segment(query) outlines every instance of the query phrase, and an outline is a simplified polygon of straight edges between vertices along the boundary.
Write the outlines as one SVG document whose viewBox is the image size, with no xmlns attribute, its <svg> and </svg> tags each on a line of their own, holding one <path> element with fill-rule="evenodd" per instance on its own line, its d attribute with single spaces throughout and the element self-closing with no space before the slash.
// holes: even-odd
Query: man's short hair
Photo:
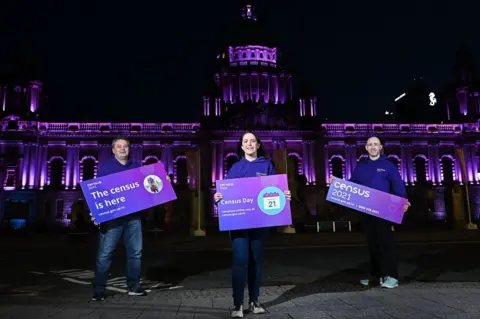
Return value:
<svg viewBox="0 0 480 319">
<path fill-rule="evenodd" d="M 121 136 L 119 136 L 113 139 L 112 144 L 111 143 L 113 149 L 117 141 L 121 140 L 125 140 L 126 141 L 128 146 L 130 146 L 130 142 L 129 139 L 126 138 Z"/>
</svg>

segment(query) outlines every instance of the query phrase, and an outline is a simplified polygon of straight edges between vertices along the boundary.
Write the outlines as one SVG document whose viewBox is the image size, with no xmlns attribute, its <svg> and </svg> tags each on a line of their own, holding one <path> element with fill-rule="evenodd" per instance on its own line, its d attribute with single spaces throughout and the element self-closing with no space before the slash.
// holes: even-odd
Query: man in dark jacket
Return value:
<svg viewBox="0 0 480 319">
<path fill-rule="evenodd" d="M 94 284 L 94 292 L 93 301 L 100 301 L 104 300 L 105 289 L 113 253 L 122 235 L 126 249 L 127 257 L 127 278 L 128 294 L 132 296 L 145 296 L 146 292 L 140 287 L 141 265 L 142 249 L 143 245 L 142 238 L 142 225 L 140 213 L 134 213 L 115 219 L 100 224 L 100 235 L 99 246 L 96 261 L 96 268 Z M 129 160 L 130 142 L 124 138 L 116 138 L 112 143 L 112 148 L 113 156 L 104 162 L 99 168 L 97 177 L 100 177 L 136 168 L 140 167 L 142 163 Z"/>
<path fill-rule="evenodd" d="M 378 278 L 381 286 L 385 288 L 394 288 L 398 287 L 398 265 L 397 256 L 390 223 L 380 218 L 363 213 L 361 223 L 367 238 L 371 261 L 371 277 Z M 376 137 L 372 137 L 368 139 L 365 147 L 369 156 L 367 160 L 358 163 L 353 172 L 350 181 L 358 184 L 401 197 L 406 198 L 407 194 L 404 183 L 395 164 L 389 161 L 383 153 L 383 146 L 380 140 Z M 370 283 L 370 279 L 364 279 L 359 282 L 367 287 Z M 404 208 L 405 212 L 409 208 L 410 202 Z"/>
</svg>

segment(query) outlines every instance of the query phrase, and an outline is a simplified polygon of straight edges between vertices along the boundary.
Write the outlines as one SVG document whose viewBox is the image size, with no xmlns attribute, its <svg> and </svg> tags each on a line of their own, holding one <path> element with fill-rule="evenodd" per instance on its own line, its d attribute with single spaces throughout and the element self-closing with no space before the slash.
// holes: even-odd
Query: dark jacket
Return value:
<svg viewBox="0 0 480 319">
<path fill-rule="evenodd" d="M 375 160 L 368 159 L 358 163 L 353 172 L 350 181 L 361 185 L 392 194 L 401 197 L 406 198 L 407 196 L 406 188 L 397 168 L 393 163 L 389 161 L 385 155 L 381 155 L 379 159 Z"/>
<path fill-rule="evenodd" d="M 243 157 L 231 167 L 226 176 L 225 179 L 229 179 L 244 178 L 261 176 L 276 175 L 277 172 L 271 159 L 268 159 L 262 156 L 250 162 Z M 231 239 L 238 237 L 246 237 L 249 230 L 255 232 L 257 237 L 265 239 L 268 233 L 268 228 L 258 228 L 247 230 L 249 229 L 229 231 Z"/>
<path fill-rule="evenodd" d="M 121 163 L 113 156 L 100 165 L 97 175 L 97 177 L 105 176 L 137 168 L 142 166 L 141 162 L 133 161 L 129 159 L 125 165 Z M 141 214 L 139 212 L 120 217 L 100 224 L 100 230 L 104 231 L 108 229 L 116 227 L 128 221 L 136 219 L 141 219 Z"/>
<path fill-rule="evenodd" d="M 262 156 L 250 162 L 243 157 L 231 167 L 226 176 L 225 179 L 230 179 L 252 177 L 274 175 L 278 174 L 277 173 L 272 160 Z"/>
</svg>

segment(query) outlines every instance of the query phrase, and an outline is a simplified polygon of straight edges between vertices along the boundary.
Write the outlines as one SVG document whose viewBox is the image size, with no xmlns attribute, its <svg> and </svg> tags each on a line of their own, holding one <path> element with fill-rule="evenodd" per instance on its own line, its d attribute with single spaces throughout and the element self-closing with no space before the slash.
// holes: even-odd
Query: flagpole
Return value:
<svg viewBox="0 0 480 319">
<path fill-rule="evenodd" d="M 287 182 L 288 180 L 288 153 L 286 149 L 285 150 L 284 154 L 285 166 L 286 172 L 285 172 L 287 175 Z M 294 225 L 288 225 L 285 230 L 284 232 L 290 234 L 295 234 L 296 232 L 295 227 L 292 226 Z"/>
<path fill-rule="evenodd" d="M 206 235 L 205 231 L 201 229 L 201 177 L 201 167 L 200 158 L 201 160 L 200 154 L 200 150 L 198 150 L 197 153 L 197 180 L 196 180 L 198 191 L 198 198 L 197 203 L 198 201 L 198 206 L 197 211 L 198 209 L 197 220 L 197 228 L 194 232 L 194 236 L 204 236 Z"/>
<path fill-rule="evenodd" d="M 459 157 L 464 185 L 465 185 L 465 191 L 468 217 L 469 221 L 467 225 L 467 229 L 470 230 L 477 230 L 478 228 L 477 224 L 472 223 L 471 212 L 469 193 L 468 182 L 468 178 L 466 168 L 464 155 L 463 148 L 459 147 L 457 147 L 457 153 Z"/>
<path fill-rule="evenodd" d="M 465 181 L 465 189 L 467 205 L 467 209 L 469 221 L 467 228 L 469 230 L 474 230 L 478 229 L 477 225 L 472 223 L 471 212 L 470 201 L 469 196 L 468 181 Z"/>
</svg>

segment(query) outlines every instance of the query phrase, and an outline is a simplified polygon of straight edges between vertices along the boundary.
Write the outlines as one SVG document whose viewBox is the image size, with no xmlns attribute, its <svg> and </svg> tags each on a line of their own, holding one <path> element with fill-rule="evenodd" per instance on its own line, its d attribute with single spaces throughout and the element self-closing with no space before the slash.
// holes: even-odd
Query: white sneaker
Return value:
<svg viewBox="0 0 480 319">
<path fill-rule="evenodd" d="M 234 318 L 243 318 L 244 316 L 243 310 L 243 306 L 236 307 L 234 306 L 231 312 L 231 317 Z"/>
<path fill-rule="evenodd" d="M 389 288 L 390 289 L 398 287 L 398 280 L 392 277 L 388 277 L 390 276 L 386 277 L 385 276 L 385 280 L 382 284 L 381 287 L 385 288 Z"/>
<path fill-rule="evenodd" d="M 369 286 L 370 282 L 370 279 L 362 279 L 361 281 L 360 279 L 360 284 L 364 286 Z M 382 285 L 383 285 L 383 278 L 379 278 L 379 284 Z"/>
<path fill-rule="evenodd" d="M 266 313 L 266 310 L 257 303 L 255 302 L 250 302 L 249 307 L 249 311 L 254 314 L 262 314 Z"/>
</svg>

